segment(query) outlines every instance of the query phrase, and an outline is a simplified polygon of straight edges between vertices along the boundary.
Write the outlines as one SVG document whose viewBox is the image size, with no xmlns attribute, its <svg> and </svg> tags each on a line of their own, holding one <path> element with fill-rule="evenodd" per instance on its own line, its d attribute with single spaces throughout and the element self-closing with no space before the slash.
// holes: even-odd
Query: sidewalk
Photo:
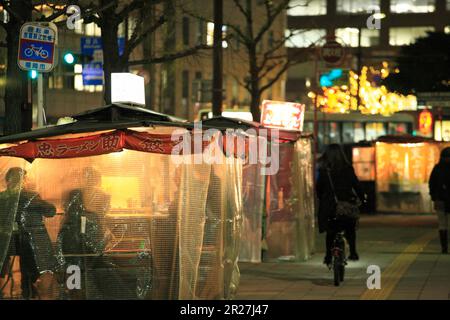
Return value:
<svg viewBox="0 0 450 320">
<path fill-rule="evenodd" d="M 322 263 L 324 255 L 324 235 L 317 234 L 316 245 L 316 253 L 311 260 L 304 262 L 282 262 L 253 264 L 249 263 L 240 263 L 241 275 L 241 281 L 236 299 L 287 299 L 291 300 L 304 299 L 312 300 L 335 299 L 450 299 L 450 255 L 441 255 L 437 233 L 435 216 L 426 216 L 379 215 L 362 217 L 358 234 L 358 241 L 360 261 L 356 262 L 349 262 L 346 269 L 346 278 L 343 284 L 338 287 L 333 286 L 332 273 Z M 381 290 L 367 290 L 366 282 L 369 275 L 366 271 L 369 265 L 378 265 L 381 270 Z"/>
</svg>

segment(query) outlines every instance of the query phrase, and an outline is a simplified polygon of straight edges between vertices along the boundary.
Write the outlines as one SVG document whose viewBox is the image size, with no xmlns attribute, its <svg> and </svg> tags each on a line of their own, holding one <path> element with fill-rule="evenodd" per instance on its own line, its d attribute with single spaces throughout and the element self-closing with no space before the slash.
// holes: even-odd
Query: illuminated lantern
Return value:
<svg viewBox="0 0 450 320">
<path fill-rule="evenodd" d="M 430 135 L 432 131 L 433 121 L 433 116 L 431 112 L 427 109 L 424 109 L 419 115 L 419 132 L 424 135 Z"/>
</svg>

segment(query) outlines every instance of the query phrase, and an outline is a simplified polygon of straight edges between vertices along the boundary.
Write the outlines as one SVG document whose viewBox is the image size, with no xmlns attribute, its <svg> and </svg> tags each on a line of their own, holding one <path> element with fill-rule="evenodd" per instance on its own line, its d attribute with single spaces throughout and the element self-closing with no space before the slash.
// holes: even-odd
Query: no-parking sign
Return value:
<svg viewBox="0 0 450 320">
<path fill-rule="evenodd" d="M 57 29 L 55 25 L 50 23 L 45 24 L 41 23 L 32 22 L 30 23 L 25 23 L 21 28 L 19 37 L 18 64 L 22 70 L 35 70 L 39 72 L 49 72 L 54 68 L 55 58 L 55 49 L 57 41 Z"/>
</svg>

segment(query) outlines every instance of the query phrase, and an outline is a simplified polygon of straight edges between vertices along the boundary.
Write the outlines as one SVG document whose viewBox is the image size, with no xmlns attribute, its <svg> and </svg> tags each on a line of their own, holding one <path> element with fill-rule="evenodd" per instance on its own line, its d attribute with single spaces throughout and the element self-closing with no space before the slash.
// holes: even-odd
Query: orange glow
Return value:
<svg viewBox="0 0 450 320">
<path fill-rule="evenodd" d="M 421 134 L 427 135 L 431 134 L 432 130 L 433 122 L 433 116 L 431 112 L 428 109 L 424 109 L 419 115 L 419 130 Z"/>
<path fill-rule="evenodd" d="M 304 117 L 305 105 L 297 103 L 281 102 L 266 100 L 264 100 L 262 104 L 261 121 L 262 124 L 267 127 L 288 129 L 289 130 L 302 130 Z"/>
</svg>

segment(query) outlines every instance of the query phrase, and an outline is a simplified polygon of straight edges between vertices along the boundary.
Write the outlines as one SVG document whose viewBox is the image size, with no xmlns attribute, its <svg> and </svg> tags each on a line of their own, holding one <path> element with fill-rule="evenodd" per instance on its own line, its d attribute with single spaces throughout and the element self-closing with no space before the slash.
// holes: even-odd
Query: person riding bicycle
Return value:
<svg viewBox="0 0 450 320">
<path fill-rule="evenodd" d="M 332 258 L 331 253 L 331 249 L 337 232 L 343 230 L 346 238 L 349 244 L 350 251 L 349 260 L 358 260 L 359 258 L 356 248 L 356 229 L 357 219 L 348 218 L 339 220 L 336 219 L 336 198 L 340 201 L 357 202 L 356 195 L 360 200 L 365 200 L 365 195 L 357 177 L 351 164 L 347 159 L 340 145 L 336 144 L 330 144 L 326 149 L 319 161 L 318 177 L 317 179 L 316 190 L 319 202 L 318 216 L 319 232 L 322 233 L 326 232 L 326 254 L 324 260 L 324 264 L 330 265 Z"/>
</svg>

